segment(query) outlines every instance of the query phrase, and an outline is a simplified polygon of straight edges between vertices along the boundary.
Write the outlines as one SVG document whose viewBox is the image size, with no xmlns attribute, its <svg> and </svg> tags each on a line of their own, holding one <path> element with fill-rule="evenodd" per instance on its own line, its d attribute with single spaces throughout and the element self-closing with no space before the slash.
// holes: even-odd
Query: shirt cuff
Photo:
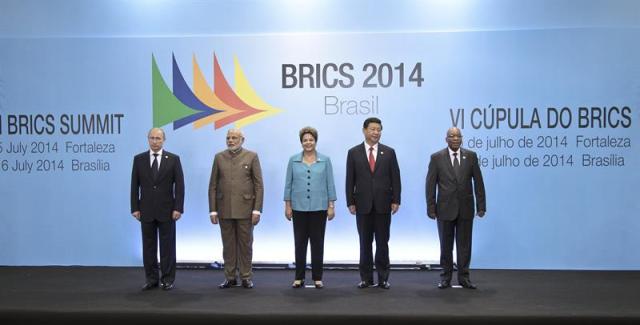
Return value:
<svg viewBox="0 0 640 325">
<path fill-rule="evenodd" d="M 256 214 L 260 215 L 262 213 L 260 211 L 254 210 L 253 209 L 252 214 Z"/>
<path fill-rule="evenodd" d="M 211 212 L 210 211 L 210 216 L 216 216 L 219 214 L 215 211 Z"/>
</svg>

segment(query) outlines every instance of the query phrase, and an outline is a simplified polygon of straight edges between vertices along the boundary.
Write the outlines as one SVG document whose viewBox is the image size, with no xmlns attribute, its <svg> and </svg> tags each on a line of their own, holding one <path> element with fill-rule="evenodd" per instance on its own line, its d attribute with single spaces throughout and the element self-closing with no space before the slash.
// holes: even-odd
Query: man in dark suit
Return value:
<svg viewBox="0 0 640 325">
<path fill-rule="evenodd" d="M 184 179 L 179 156 L 162 149 L 165 138 L 164 130 L 158 128 L 154 128 L 149 131 L 148 136 L 150 150 L 139 154 L 134 157 L 131 181 L 131 212 L 134 218 L 141 222 L 143 250 L 143 262 L 145 271 L 146 281 L 142 289 L 149 290 L 160 286 L 165 290 L 171 290 L 174 286 L 176 267 L 176 232 L 175 223 L 181 216 L 183 212 L 184 194 Z M 158 270 L 157 252 L 158 248 L 158 232 L 160 240 L 160 270 Z"/>
<path fill-rule="evenodd" d="M 426 182 L 427 215 L 431 218 L 437 220 L 441 254 L 440 263 L 442 267 L 441 280 L 437 287 L 444 289 L 450 287 L 453 268 L 453 244 L 455 239 L 457 255 L 458 281 L 461 286 L 468 289 L 477 289 L 469 277 L 469 269 L 471 254 L 472 230 L 474 214 L 474 192 L 475 194 L 475 208 L 479 217 L 483 217 L 486 211 L 486 204 L 484 184 L 476 152 L 461 148 L 462 136 L 460 129 L 453 127 L 447 131 L 446 140 L 448 147 L 431 155 Z"/>
<path fill-rule="evenodd" d="M 373 286 L 373 262 L 372 243 L 375 237 L 376 247 L 375 264 L 378 275 L 378 286 L 385 289 L 389 289 L 390 285 L 388 281 L 390 266 L 388 244 L 390 232 L 391 214 L 395 214 L 398 210 L 400 205 L 401 183 L 400 172 L 395 152 L 392 148 L 379 143 L 382 129 L 381 119 L 373 117 L 365 120 L 363 126 L 364 142 L 348 150 L 346 174 L 346 200 L 350 213 L 356 216 L 360 247 L 359 269 L 361 280 L 357 288 L 364 288 Z"/>
</svg>

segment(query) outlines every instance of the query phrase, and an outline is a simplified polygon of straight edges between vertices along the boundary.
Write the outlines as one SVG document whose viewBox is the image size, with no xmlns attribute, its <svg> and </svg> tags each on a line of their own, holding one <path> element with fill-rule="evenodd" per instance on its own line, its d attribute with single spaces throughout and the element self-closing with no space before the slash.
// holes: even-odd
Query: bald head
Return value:
<svg viewBox="0 0 640 325">
<path fill-rule="evenodd" d="M 460 129 L 456 127 L 452 127 L 447 130 L 447 136 L 457 134 L 461 136 L 462 134 Z"/>
</svg>

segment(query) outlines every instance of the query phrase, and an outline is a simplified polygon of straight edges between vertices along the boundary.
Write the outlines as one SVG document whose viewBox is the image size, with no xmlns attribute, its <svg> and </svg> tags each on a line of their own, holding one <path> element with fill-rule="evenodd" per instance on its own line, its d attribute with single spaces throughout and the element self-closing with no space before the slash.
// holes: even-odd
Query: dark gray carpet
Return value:
<svg viewBox="0 0 640 325">
<path fill-rule="evenodd" d="M 616 323 L 640 324 L 640 272 L 472 270 L 472 280 L 479 286 L 478 290 L 456 289 L 440 290 L 435 286 L 439 278 L 438 271 L 392 271 L 390 279 L 392 286 L 390 290 L 375 288 L 359 289 L 355 286 L 359 280 L 358 271 L 325 271 L 325 288 L 320 290 L 311 288 L 299 289 L 290 288 L 294 273 L 289 270 L 256 270 L 254 278 L 255 288 L 250 290 L 239 287 L 223 290 L 216 287 L 223 279 L 222 271 L 215 270 L 178 270 L 175 289 L 167 292 L 160 290 L 141 292 L 140 288 L 144 281 L 142 268 L 76 267 L 0 267 L 0 323 L 5 324 L 42 323 L 91 324 L 99 323 L 207 324 L 278 323 L 325 324 L 364 321 L 371 323 L 418 323 L 425 324 L 482 323 L 527 324 L 556 322 L 577 324 Z"/>
</svg>

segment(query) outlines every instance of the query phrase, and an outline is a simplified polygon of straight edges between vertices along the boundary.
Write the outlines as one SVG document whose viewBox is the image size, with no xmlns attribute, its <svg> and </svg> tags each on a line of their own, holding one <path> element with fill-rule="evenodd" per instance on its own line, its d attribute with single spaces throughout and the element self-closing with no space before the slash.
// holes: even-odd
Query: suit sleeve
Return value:
<svg viewBox="0 0 640 325">
<path fill-rule="evenodd" d="M 392 190 L 393 196 L 391 202 L 400 205 L 401 201 L 401 179 L 399 166 L 396 154 L 394 149 L 392 152 L 391 170 L 390 172 L 392 184 Z"/>
<path fill-rule="evenodd" d="M 438 168 L 435 155 L 432 155 L 429 162 L 428 171 L 426 179 L 425 191 L 427 206 L 427 212 L 428 216 L 433 217 L 437 217 L 436 206 L 436 188 L 438 181 Z"/>
<path fill-rule="evenodd" d="M 283 196 L 284 201 L 290 201 L 291 199 L 293 179 L 293 160 L 289 159 L 287 166 L 285 181 L 284 195 Z"/>
<path fill-rule="evenodd" d="M 136 158 L 134 157 L 132 169 L 131 180 L 130 202 L 131 212 L 132 213 L 136 211 L 140 211 L 139 201 L 140 195 L 139 197 L 140 181 L 138 171 L 136 167 Z"/>
<path fill-rule="evenodd" d="M 184 211 L 184 199 L 185 191 L 184 176 L 179 156 L 176 156 L 174 167 L 174 193 L 175 197 L 174 204 L 174 210 L 183 213 Z"/>
<path fill-rule="evenodd" d="M 474 152 L 473 156 L 473 160 L 472 175 L 474 186 L 475 195 L 476 201 L 476 211 L 482 211 L 486 212 L 486 201 L 484 184 L 482 175 L 478 161 L 477 155 Z"/>
<path fill-rule="evenodd" d="M 252 174 L 254 186 L 254 192 L 255 198 L 253 210 L 262 212 L 264 191 L 261 167 L 257 153 L 252 162 Z"/>
<path fill-rule="evenodd" d="M 218 160 L 216 155 L 212 164 L 212 169 L 210 177 L 208 196 L 209 202 L 209 212 L 217 212 L 217 208 L 216 197 L 219 173 Z"/>
<path fill-rule="evenodd" d="M 327 187 L 328 199 L 329 201 L 333 201 L 337 200 L 333 171 L 331 160 L 327 158 L 326 175 L 327 179 Z"/>
<path fill-rule="evenodd" d="M 353 156 L 352 150 L 349 150 L 347 157 L 346 168 L 345 190 L 346 198 L 346 202 L 347 206 L 354 205 L 356 204 L 354 195 L 355 179 L 355 164 L 352 154 Z"/>
</svg>

